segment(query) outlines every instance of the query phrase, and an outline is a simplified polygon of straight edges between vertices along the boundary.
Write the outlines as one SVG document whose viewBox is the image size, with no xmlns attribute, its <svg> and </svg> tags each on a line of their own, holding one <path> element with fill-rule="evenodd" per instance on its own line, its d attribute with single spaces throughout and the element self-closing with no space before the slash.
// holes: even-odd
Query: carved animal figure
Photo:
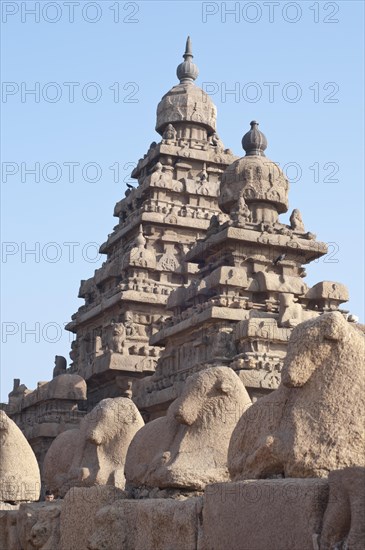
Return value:
<svg viewBox="0 0 365 550">
<path fill-rule="evenodd" d="M 330 494 L 329 495 L 328 505 L 323 520 L 323 525 L 322 532 L 320 536 L 320 550 L 330 550 L 334 549 L 343 550 L 362 550 L 365 546 L 365 496 L 364 492 L 365 484 L 365 468 L 357 467 L 352 467 L 330 472 L 329 477 Z"/>
<path fill-rule="evenodd" d="M 77 447 L 80 443 L 80 429 L 70 429 L 58 435 L 49 448 L 45 457 L 43 465 L 43 474 L 47 488 L 56 496 L 63 496 L 67 491 L 70 467 Z"/>
<path fill-rule="evenodd" d="M 290 217 L 290 221 L 291 229 L 292 229 L 299 232 L 305 232 L 304 224 L 302 218 L 300 211 L 298 209 L 294 209 Z"/>
<path fill-rule="evenodd" d="M 48 489 L 60 496 L 64 496 L 68 489 L 73 486 L 87 486 L 109 484 L 124 488 L 124 466 L 127 449 L 136 432 L 144 425 L 143 419 L 132 401 L 127 398 L 118 397 L 113 399 L 109 398 L 103 400 L 89 413 L 82 419 L 79 430 L 70 430 L 59 435 L 54 441 L 47 452 L 44 462 L 44 478 Z"/>
<path fill-rule="evenodd" d="M 25 437 L 18 427 L 6 414 L 3 410 L 0 410 L 0 501 L 10 501 L 14 502 L 38 500 L 40 493 L 40 474 L 38 464 L 33 451 Z"/>
<path fill-rule="evenodd" d="M 53 370 L 53 378 L 63 374 L 66 374 L 67 364 L 65 357 L 56 355 L 55 358 L 55 366 Z"/>
<path fill-rule="evenodd" d="M 166 488 L 173 487 L 201 490 L 208 483 L 229 480 L 227 468 L 227 452 L 230 436 L 241 414 L 251 403 L 249 396 L 240 380 L 231 368 L 224 367 L 214 367 L 192 375 L 187 380 L 182 395 L 171 404 L 165 417 L 159 418 L 149 423 L 137 433 L 130 446 L 127 455 L 125 472 L 128 485 L 134 487 L 142 486 Z"/>
<path fill-rule="evenodd" d="M 232 435 L 228 453 L 228 467 L 233 480 L 270 477 L 280 475 L 287 477 L 325 477 L 332 470 L 354 465 L 365 465 L 364 453 L 365 433 L 362 419 L 365 411 L 365 366 L 363 361 L 364 337 L 358 330 L 345 320 L 341 313 L 334 311 L 296 326 L 291 335 L 282 373 L 281 386 L 269 395 L 262 398 L 243 414 Z"/>
<path fill-rule="evenodd" d="M 60 518 L 61 508 L 57 503 L 56 505 L 50 505 L 40 510 L 36 522 L 31 529 L 29 539 L 32 547 L 41 550 L 54 550 L 59 547 L 60 533 Z"/>
</svg>

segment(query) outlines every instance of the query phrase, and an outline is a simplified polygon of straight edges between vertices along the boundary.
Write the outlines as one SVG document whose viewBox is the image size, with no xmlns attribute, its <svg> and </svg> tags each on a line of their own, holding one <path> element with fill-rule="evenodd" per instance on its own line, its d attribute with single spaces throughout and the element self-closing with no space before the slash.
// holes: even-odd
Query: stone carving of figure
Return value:
<svg viewBox="0 0 365 550">
<path fill-rule="evenodd" d="M 312 318 L 317 316 L 316 312 L 311 311 L 307 311 L 303 309 L 300 303 L 296 303 L 294 294 L 288 293 L 282 293 L 279 298 L 279 314 L 278 325 L 281 327 L 294 327 L 304 321 Z"/>
<path fill-rule="evenodd" d="M 96 355 L 100 355 L 101 354 L 103 350 L 102 349 L 102 339 L 101 335 L 96 335 L 95 338 L 95 353 Z"/>
<path fill-rule="evenodd" d="M 214 133 L 212 136 L 211 141 L 212 139 L 211 144 L 219 150 L 224 150 L 224 146 L 217 133 Z"/>
<path fill-rule="evenodd" d="M 65 358 L 65 357 L 56 355 L 55 358 L 55 366 L 53 370 L 53 378 L 63 374 L 66 374 L 67 362 Z"/>
<path fill-rule="evenodd" d="M 113 323 L 110 328 L 111 328 L 111 333 L 109 343 L 109 349 L 114 352 L 123 353 L 123 346 L 125 341 L 126 331 L 123 323 Z"/>
<path fill-rule="evenodd" d="M 304 478 L 327 477 L 330 472 L 349 466 L 364 466 L 364 436 L 362 416 L 365 404 L 364 379 L 364 363 L 360 350 L 363 346 L 363 335 L 346 321 L 340 312 L 325 313 L 299 325 L 292 330 L 281 375 L 281 384 L 277 390 L 260 398 L 249 413 L 243 413 L 231 438 L 228 453 L 228 466 L 232 480 L 271 478 L 279 474 L 287 478 Z M 332 509 L 324 519 L 323 545 L 320 550 L 340 548 L 337 544 L 347 532 L 338 532 L 338 518 L 345 517 L 350 525 L 349 494 L 332 498 L 331 491 L 329 505 Z M 348 548 L 363 548 L 363 544 L 359 546 L 349 544 Z M 335 533 L 341 536 L 332 538 Z M 355 483 L 360 483 L 359 477 Z"/>
<path fill-rule="evenodd" d="M 302 218 L 300 211 L 298 209 L 294 209 L 290 217 L 290 225 L 292 230 L 300 232 L 305 232 L 304 224 Z"/>
<path fill-rule="evenodd" d="M 243 196 L 240 196 L 238 203 L 235 208 L 232 212 L 232 218 L 238 225 L 243 226 L 248 222 L 250 222 L 252 218 L 251 217 L 251 212 Z"/>
<path fill-rule="evenodd" d="M 162 170 L 163 166 L 162 163 L 158 162 L 157 162 L 155 166 L 152 169 L 150 179 L 151 184 L 157 181 L 161 178 Z"/>
<path fill-rule="evenodd" d="M 238 203 L 238 215 L 247 221 L 251 221 L 251 213 L 249 208 L 243 196 L 241 196 Z"/>
<path fill-rule="evenodd" d="M 170 140 L 175 141 L 176 139 L 177 133 L 173 125 L 172 124 L 168 124 L 162 136 L 164 140 Z"/>
<path fill-rule="evenodd" d="M 136 433 L 144 424 L 141 416 L 131 399 L 122 397 L 104 399 L 82 419 L 78 429 L 67 430 L 59 435 L 53 442 L 48 451 L 44 461 L 44 479 L 47 488 L 62 498 L 71 486 L 88 487 L 95 485 L 113 485 L 120 488 L 124 487 L 125 480 L 123 476 L 126 453 L 130 443 Z"/>
<path fill-rule="evenodd" d="M 206 238 L 207 239 L 211 236 L 215 234 L 219 231 L 220 226 L 219 219 L 217 215 L 213 215 L 210 220 L 210 224 L 207 231 L 205 239 Z"/>
<path fill-rule="evenodd" d="M 127 336 L 134 336 L 136 333 L 136 329 L 135 325 L 133 321 L 133 315 L 130 311 L 126 311 L 124 315 L 124 324 Z"/>
<path fill-rule="evenodd" d="M 126 481 L 131 488 L 141 486 L 165 488 L 189 488 L 189 490 L 202 490 L 206 484 L 221 481 L 228 481 L 226 464 L 229 441 L 234 428 L 243 411 L 250 406 L 251 401 L 240 379 L 231 369 L 224 367 L 214 367 L 192 375 L 187 379 L 181 396 L 170 405 L 166 416 L 153 420 L 139 431 L 128 449 L 125 468 Z M 189 361 L 186 355 L 185 361 Z"/>
</svg>

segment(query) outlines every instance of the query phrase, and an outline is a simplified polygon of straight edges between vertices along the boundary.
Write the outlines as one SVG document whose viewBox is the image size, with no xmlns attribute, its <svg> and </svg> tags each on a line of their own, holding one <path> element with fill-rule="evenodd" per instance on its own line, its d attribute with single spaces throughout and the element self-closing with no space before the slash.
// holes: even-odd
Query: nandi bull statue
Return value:
<svg viewBox="0 0 365 550">
<path fill-rule="evenodd" d="M 237 374 L 229 367 L 214 367 L 202 371 L 188 377 L 182 395 L 171 404 L 165 417 L 151 421 L 138 432 L 131 443 L 127 454 L 125 471 L 127 487 L 180 488 L 200 491 L 209 483 L 228 480 L 227 459 L 227 451 L 231 433 L 244 410 L 251 405 L 251 400 Z"/>
<path fill-rule="evenodd" d="M 233 480 L 269 478 L 277 476 L 292 477 L 326 477 L 330 471 L 350 466 L 365 466 L 365 431 L 364 427 L 365 393 L 364 336 L 359 329 L 347 322 L 341 312 L 332 312 L 307 321 L 294 328 L 290 338 L 282 372 L 282 380 L 279 388 L 255 403 L 242 416 L 232 435 L 228 453 L 228 467 Z"/>
<path fill-rule="evenodd" d="M 44 477 L 47 488 L 59 496 L 64 496 L 71 486 L 113 485 L 120 488 L 124 488 L 124 466 L 127 449 L 132 439 L 136 433 L 144 424 L 142 417 L 133 402 L 129 398 L 118 397 L 104 399 L 89 413 L 82 420 L 79 429 L 65 431 L 57 437 L 49 448 L 44 461 Z"/>
</svg>

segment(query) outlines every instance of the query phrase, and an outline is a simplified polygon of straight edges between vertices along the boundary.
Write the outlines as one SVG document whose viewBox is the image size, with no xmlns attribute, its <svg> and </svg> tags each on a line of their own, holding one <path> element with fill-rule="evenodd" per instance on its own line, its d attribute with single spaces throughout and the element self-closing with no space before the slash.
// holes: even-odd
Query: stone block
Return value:
<svg viewBox="0 0 365 550">
<path fill-rule="evenodd" d="M 204 497 L 202 517 L 203 534 L 199 550 L 313 550 L 313 542 L 320 530 L 322 518 L 326 507 L 328 495 L 328 484 L 326 480 L 314 479 L 287 479 L 264 480 L 214 484 L 207 487 Z"/>
<path fill-rule="evenodd" d="M 185 500 L 163 499 L 121 500 L 100 510 L 96 517 L 93 534 L 87 548 L 91 550 L 144 550 L 196 550 L 198 543 L 198 530 L 199 515 L 201 511 L 201 496 Z M 87 547 L 78 545 L 71 547 L 81 550 Z M 70 550 L 67 548 L 62 546 L 62 550 Z M 104 541 L 108 541 L 106 547 Z"/>
<path fill-rule="evenodd" d="M 96 486 L 89 488 L 73 488 L 66 494 L 60 520 L 61 528 L 61 537 L 60 550 L 69 550 L 73 549 L 82 550 L 88 550 L 87 541 L 95 529 L 95 517 L 98 511 L 106 505 L 110 505 L 118 499 L 125 498 L 125 493 L 121 490 L 111 486 Z M 108 539 L 121 534 L 109 532 Z"/>
</svg>

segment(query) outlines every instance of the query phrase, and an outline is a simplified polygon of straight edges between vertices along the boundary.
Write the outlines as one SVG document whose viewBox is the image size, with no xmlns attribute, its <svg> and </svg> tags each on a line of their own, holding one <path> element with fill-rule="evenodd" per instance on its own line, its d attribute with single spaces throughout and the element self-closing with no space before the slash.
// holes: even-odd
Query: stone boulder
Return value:
<svg viewBox="0 0 365 550">
<path fill-rule="evenodd" d="M 39 469 L 37 461 L 33 451 L 23 434 L 14 422 L 8 417 L 4 411 L 0 410 L 0 501 L 9 501 L 13 502 L 30 501 L 35 501 L 39 499 L 41 486 Z"/>
<path fill-rule="evenodd" d="M 348 466 L 365 465 L 364 448 L 365 439 L 363 419 L 365 410 L 365 364 L 363 360 L 364 336 L 338 312 L 333 312 L 305 322 L 296 327 L 291 335 L 282 373 L 282 382 L 277 390 L 262 398 L 243 414 L 232 435 L 228 453 L 228 467 L 233 480 L 266 478 L 275 476 L 294 477 L 326 477 L 330 471 Z"/>
<path fill-rule="evenodd" d="M 182 395 L 171 404 L 165 417 L 159 418 L 149 423 L 137 433 L 130 446 L 127 454 L 125 471 L 127 487 L 137 487 L 182 488 L 190 490 L 202 490 L 207 483 L 228 480 L 227 459 L 227 450 L 231 434 L 242 413 L 251 403 L 249 396 L 239 378 L 232 369 L 225 367 L 215 367 L 207 369 L 188 377 Z"/>
<path fill-rule="evenodd" d="M 95 485 L 113 485 L 120 488 L 124 488 L 124 468 L 126 453 L 130 443 L 136 433 L 144 424 L 142 417 L 133 402 L 127 398 L 118 397 L 104 399 L 89 413 L 82 419 L 79 430 L 68 430 L 56 438 L 47 452 L 44 462 L 44 477 L 47 488 L 59 496 L 64 496 L 70 487 L 77 486 L 87 487 Z"/>
</svg>

